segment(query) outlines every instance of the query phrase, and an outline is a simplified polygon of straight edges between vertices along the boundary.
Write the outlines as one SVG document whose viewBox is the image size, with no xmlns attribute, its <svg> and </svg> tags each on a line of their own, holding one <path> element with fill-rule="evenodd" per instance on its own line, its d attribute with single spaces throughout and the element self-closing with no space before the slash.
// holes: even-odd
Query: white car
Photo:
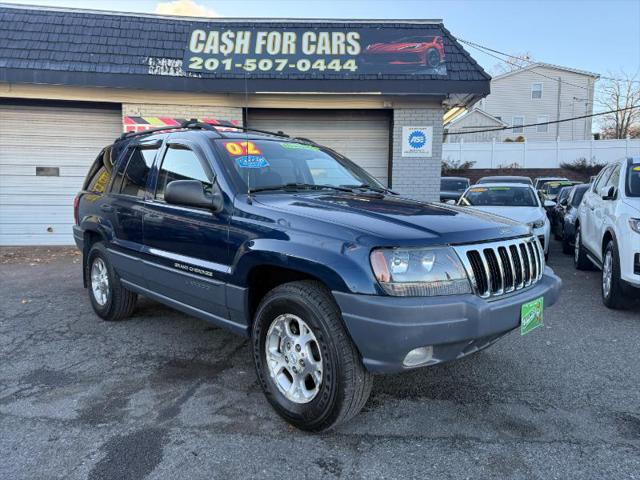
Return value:
<svg viewBox="0 0 640 480">
<path fill-rule="evenodd" d="M 624 308 L 627 303 L 625 296 L 640 298 L 640 239 L 640 157 L 622 159 L 610 164 L 602 170 L 584 196 L 578 210 L 574 256 L 574 262 L 577 269 L 587 269 L 594 265 L 602 270 L 601 290 L 604 304 L 611 308 Z"/>
<path fill-rule="evenodd" d="M 545 252 L 545 259 L 548 258 L 550 233 L 550 223 L 543 205 L 533 186 L 520 183 L 484 183 L 474 185 L 468 188 L 458 201 L 458 205 L 502 216 L 527 225 L 532 229 L 532 233 L 537 236 Z"/>
</svg>

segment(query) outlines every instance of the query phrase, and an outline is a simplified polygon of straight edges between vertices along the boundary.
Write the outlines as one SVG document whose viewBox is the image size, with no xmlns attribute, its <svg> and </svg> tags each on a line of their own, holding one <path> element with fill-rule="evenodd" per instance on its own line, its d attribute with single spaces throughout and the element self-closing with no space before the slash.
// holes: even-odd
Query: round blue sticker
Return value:
<svg viewBox="0 0 640 480">
<path fill-rule="evenodd" d="M 416 149 L 424 147 L 427 142 L 427 137 L 425 132 L 421 130 L 413 130 L 409 135 L 409 144 L 411 147 Z"/>
<path fill-rule="evenodd" d="M 236 162 L 240 168 L 263 168 L 269 166 L 267 159 L 263 156 L 249 155 L 244 156 L 236 157 Z"/>
</svg>

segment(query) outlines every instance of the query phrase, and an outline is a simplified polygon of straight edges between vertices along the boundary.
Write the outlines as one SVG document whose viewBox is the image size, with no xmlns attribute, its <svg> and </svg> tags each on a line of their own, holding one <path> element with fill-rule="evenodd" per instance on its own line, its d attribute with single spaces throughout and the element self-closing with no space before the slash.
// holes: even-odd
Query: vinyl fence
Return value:
<svg viewBox="0 0 640 480">
<path fill-rule="evenodd" d="M 472 168 L 480 169 L 493 168 L 559 168 L 562 163 L 583 159 L 590 160 L 595 163 L 607 163 L 625 156 L 640 156 L 640 139 L 625 139 L 621 140 L 552 141 L 548 142 L 529 142 L 513 143 L 509 142 L 457 143 L 443 143 L 442 160 L 449 162 L 475 162 Z"/>
</svg>

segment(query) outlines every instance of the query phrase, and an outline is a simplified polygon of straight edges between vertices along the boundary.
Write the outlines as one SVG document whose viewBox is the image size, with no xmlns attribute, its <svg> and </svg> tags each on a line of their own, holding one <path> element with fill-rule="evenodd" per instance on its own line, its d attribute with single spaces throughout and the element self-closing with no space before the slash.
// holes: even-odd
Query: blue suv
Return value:
<svg viewBox="0 0 640 480">
<path fill-rule="evenodd" d="M 527 226 L 503 218 L 446 205 L 419 202 L 399 197 L 341 154 L 307 140 L 242 128 L 224 130 L 192 121 L 177 128 L 123 135 L 99 154 L 74 202 L 74 238 L 83 255 L 84 283 L 95 313 L 105 320 L 119 320 L 132 315 L 138 293 L 251 338 L 256 372 L 268 401 L 283 418 L 299 428 L 315 431 L 325 430 L 356 415 L 368 399 L 374 373 L 397 372 L 456 359 L 483 349 L 517 327 L 524 334 L 542 322 L 543 309 L 557 301 L 561 282 L 545 264 L 542 246 Z"/>
</svg>

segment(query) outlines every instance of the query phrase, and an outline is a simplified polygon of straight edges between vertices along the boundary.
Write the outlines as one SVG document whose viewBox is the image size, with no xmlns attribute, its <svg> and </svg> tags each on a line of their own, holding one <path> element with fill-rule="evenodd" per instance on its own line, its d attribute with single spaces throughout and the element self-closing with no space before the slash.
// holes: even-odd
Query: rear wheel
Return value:
<svg viewBox="0 0 640 480">
<path fill-rule="evenodd" d="M 617 245 L 614 240 L 610 240 L 604 249 L 601 288 L 603 302 L 608 308 L 617 309 L 625 308 L 625 298 L 622 287 L 620 275 L 620 269 Z"/>
<path fill-rule="evenodd" d="M 590 270 L 592 267 L 592 265 L 586 254 L 584 247 L 582 246 L 581 235 L 581 227 L 578 225 L 576 228 L 575 240 L 574 249 L 574 265 L 576 269 L 581 270 Z"/>
<path fill-rule="evenodd" d="M 115 321 L 129 317 L 133 312 L 137 299 L 137 295 L 123 287 L 117 274 L 109 262 L 106 249 L 102 242 L 97 242 L 91 248 L 88 255 L 85 274 L 88 282 L 89 297 L 93 308 L 97 315 L 108 321 Z"/>
<path fill-rule="evenodd" d="M 440 63 L 440 56 L 438 52 L 434 47 L 427 52 L 427 64 L 428 66 L 433 68 L 437 67 Z"/>
<path fill-rule="evenodd" d="M 266 398 L 280 416 L 293 425 L 303 430 L 318 431 L 325 430 L 348 420 L 357 414 L 366 403 L 372 386 L 372 376 L 364 367 L 357 352 L 342 323 L 339 310 L 330 294 L 320 283 L 312 281 L 299 281 L 278 286 L 266 295 L 259 305 L 255 318 L 252 331 L 254 358 L 257 374 Z"/>
</svg>

